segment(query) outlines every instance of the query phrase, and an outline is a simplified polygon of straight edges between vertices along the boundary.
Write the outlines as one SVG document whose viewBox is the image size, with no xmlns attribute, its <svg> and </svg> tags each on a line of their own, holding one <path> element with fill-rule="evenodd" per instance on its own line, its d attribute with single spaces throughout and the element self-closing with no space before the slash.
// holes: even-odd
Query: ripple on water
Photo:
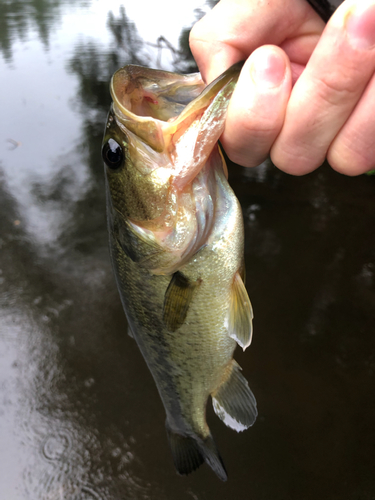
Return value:
<svg viewBox="0 0 375 500">
<path fill-rule="evenodd" d="M 70 434 L 66 431 L 59 431 L 51 435 L 47 436 L 43 444 L 42 449 L 42 453 L 45 458 L 50 461 L 59 460 L 64 459 L 70 450 L 72 446 L 72 442 Z"/>
<path fill-rule="evenodd" d="M 91 487 L 87 485 L 83 485 L 81 491 L 80 500 L 102 500 L 102 497 Z"/>
</svg>

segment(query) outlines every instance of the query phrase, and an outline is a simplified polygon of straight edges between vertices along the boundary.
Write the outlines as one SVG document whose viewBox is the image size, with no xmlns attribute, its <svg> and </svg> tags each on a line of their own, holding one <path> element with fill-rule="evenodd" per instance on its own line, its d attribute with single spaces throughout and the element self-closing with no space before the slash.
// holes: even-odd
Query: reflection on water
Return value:
<svg viewBox="0 0 375 500">
<path fill-rule="evenodd" d="M 56 27 L 61 17 L 61 8 L 63 4 L 67 3 L 66 0 L 62 1 L 56 0 L 52 2 L 48 0 L 32 0 L 28 1 L 16 0 L 1 0 L 0 5 L 0 48 L 6 60 L 10 61 L 12 58 L 12 51 L 13 45 L 17 40 L 26 41 L 30 32 L 34 32 L 45 47 L 49 47 L 50 32 Z M 74 0 L 72 0 L 68 3 L 74 3 Z"/>
<path fill-rule="evenodd" d="M 168 499 L 251 498 L 255 500 L 312 499 L 367 499 L 375 497 L 374 406 L 375 347 L 374 330 L 375 290 L 374 177 L 345 178 L 326 167 L 301 179 L 285 175 L 267 163 L 253 170 L 230 166 L 230 179 L 241 201 L 245 217 L 247 284 L 255 312 L 255 330 L 252 351 L 236 355 L 257 397 L 260 415 L 252 431 L 236 435 L 208 413 L 209 423 L 228 466 L 229 482 L 223 486 L 205 466 L 189 478 L 179 478 L 174 471 L 164 429 L 164 413 L 153 382 L 133 340 L 128 335 L 108 257 L 102 165 L 100 150 L 103 126 L 110 101 L 107 84 L 113 71 L 125 63 L 159 64 L 185 71 L 193 64 L 186 45 L 188 26 L 180 26 L 178 34 L 155 29 L 165 25 L 166 7 L 153 12 L 154 21 L 147 39 L 144 12 L 133 3 L 82 1 L 0 1 L 0 70 L 2 79 L 0 137 L 0 457 L 1 500 Z M 210 6 L 197 2 L 190 5 L 190 25 L 197 16 Z M 175 52 L 155 46 L 160 35 L 173 45 Z"/>
</svg>

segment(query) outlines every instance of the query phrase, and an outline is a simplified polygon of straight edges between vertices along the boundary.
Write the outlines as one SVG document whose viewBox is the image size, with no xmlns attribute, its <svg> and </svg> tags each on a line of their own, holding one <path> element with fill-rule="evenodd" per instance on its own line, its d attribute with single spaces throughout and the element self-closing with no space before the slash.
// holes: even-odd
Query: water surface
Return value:
<svg viewBox="0 0 375 500">
<path fill-rule="evenodd" d="M 189 26 L 210 6 L 200 2 L 182 2 L 178 10 L 162 3 L 150 12 L 150 2 L 41 1 L 0 1 L 0 71 L 1 77 L 0 172 L 0 500 L 117 500 L 121 499 L 184 500 L 238 499 L 267 500 L 373 500 L 375 496 L 375 337 L 374 333 L 375 305 L 375 177 L 346 178 L 325 167 L 302 178 L 285 175 L 268 163 L 252 170 L 230 165 L 230 181 L 242 204 L 245 219 L 247 286 L 255 311 L 253 344 L 245 353 L 235 352 L 258 402 L 259 417 L 253 428 L 237 435 L 208 411 L 209 423 L 227 467 L 230 480 L 223 485 L 206 465 L 189 477 L 178 477 L 174 470 L 164 428 L 165 415 L 155 385 L 133 340 L 129 336 L 111 269 L 107 247 L 103 168 L 100 153 L 101 138 L 109 103 L 108 82 L 114 70 L 129 62 L 185 71 L 194 69 L 186 44 Z"/>
</svg>

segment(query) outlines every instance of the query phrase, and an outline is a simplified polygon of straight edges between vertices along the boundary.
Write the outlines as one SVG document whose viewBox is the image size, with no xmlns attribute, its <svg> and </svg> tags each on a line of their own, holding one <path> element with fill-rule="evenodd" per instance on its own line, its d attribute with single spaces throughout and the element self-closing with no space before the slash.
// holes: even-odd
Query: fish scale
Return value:
<svg viewBox="0 0 375 500">
<path fill-rule="evenodd" d="M 111 90 L 113 101 L 104 136 L 102 153 L 105 164 L 108 224 L 112 263 L 119 291 L 131 331 L 153 376 L 166 412 L 166 427 L 175 467 L 180 474 L 189 474 L 205 461 L 223 481 L 227 479 L 227 473 L 206 421 L 206 401 L 212 396 L 214 410 L 224 423 L 239 432 L 254 424 L 257 414 L 255 399 L 233 356 L 237 343 L 244 349 L 250 344 L 252 333 L 252 309 L 242 278 L 244 271 L 243 257 L 244 235 L 241 207 L 226 179 L 226 165 L 217 142 L 223 129 L 228 104 L 242 65 L 236 64 L 206 88 L 197 74 L 184 76 L 135 66 L 127 66 L 116 72 L 112 79 Z"/>
</svg>

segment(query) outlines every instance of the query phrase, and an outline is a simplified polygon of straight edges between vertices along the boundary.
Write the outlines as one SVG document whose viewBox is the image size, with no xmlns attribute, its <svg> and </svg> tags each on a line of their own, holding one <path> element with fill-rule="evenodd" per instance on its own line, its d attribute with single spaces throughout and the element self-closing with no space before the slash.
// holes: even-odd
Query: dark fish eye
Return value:
<svg viewBox="0 0 375 500">
<path fill-rule="evenodd" d="M 113 139 L 109 139 L 102 149 L 102 155 L 103 159 L 107 166 L 111 169 L 117 169 L 121 166 L 124 156 L 123 151 L 120 145 Z"/>
</svg>

